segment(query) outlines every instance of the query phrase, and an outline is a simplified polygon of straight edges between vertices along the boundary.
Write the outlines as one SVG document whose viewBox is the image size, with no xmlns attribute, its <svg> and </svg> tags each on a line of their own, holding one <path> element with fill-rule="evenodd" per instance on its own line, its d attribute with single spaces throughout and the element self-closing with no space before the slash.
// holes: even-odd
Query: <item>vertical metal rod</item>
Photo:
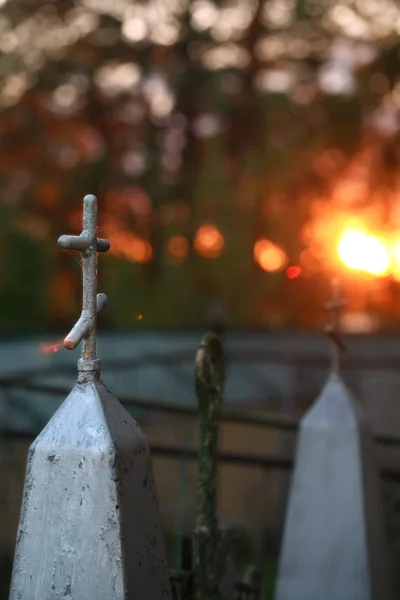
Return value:
<svg viewBox="0 0 400 600">
<path fill-rule="evenodd" d="M 74 349 L 83 339 L 83 348 L 82 357 L 78 364 L 78 370 L 83 371 L 99 371 L 100 365 L 96 358 L 96 342 L 97 314 L 107 302 L 107 296 L 103 294 L 97 294 L 97 252 L 107 252 L 110 246 L 107 240 L 97 238 L 97 198 L 92 195 L 86 195 L 84 199 L 83 222 L 83 230 L 79 236 L 64 235 L 59 238 L 58 243 L 60 247 L 71 250 L 76 250 L 82 252 L 82 269 L 83 287 L 82 310 L 81 316 L 64 341 L 64 346 L 68 349 Z"/>
<path fill-rule="evenodd" d="M 327 326 L 326 330 L 331 340 L 331 372 L 338 375 L 340 371 L 340 354 L 346 350 L 346 347 L 341 338 L 340 333 L 340 311 L 347 304 L 346 300 L 340 297 L 340 284 L 339 280 L 335 279 L 332 282 L 332 300 L 324 306 L 327 309 L 331 311 L 331 324 Z"/>
<path fill-rule="evenodd" d="M 339 281 L 335 279 L 332 282 L 333 302 L 335 305 L 332 311 L 332 327 L 334 332 L 338 334 L 340 325 L 340 315 L 339 311 L 338 302 L 340 297 L 339 288 Z M 334 373 L 338 373 L 340 368 L 340 360 L 339 349 L 337 343 L 333 340 L 331 343 L 332 365 L 332 369 Z"/>
<path fill-rule="evenodd" d="M 84 199 L 83 229 L 89 233 L 90 244 L 83 254 L 83 312 L 88 315 L 89 325 L 87 332 L 84 337 L 82 359 L 96 360 L 96 332 L 97 318 L 96 304 L 97 282 L 97 239 L 96 235 L 97 231 L 97 200 L 95 196 L 91 195 L 87 195 Z"/>
<path fill-rule="evenodd" d="M 203 336 L 196 357 L 196 389 L 199 405 L 200 446 L 198 466 L 197 501 L 197 511 L 196 526 L 194 534 L 194 564 L 197 600 L 220 600 L 219 586 L 223 575 L 223 558 L 220 554 L 221 543 L 217 517 L 217 462 L 219 422 L 222 393 L 225 376 L 225 369 L 222 345 L 218 337 L 210 333 Z"/>
</svg>

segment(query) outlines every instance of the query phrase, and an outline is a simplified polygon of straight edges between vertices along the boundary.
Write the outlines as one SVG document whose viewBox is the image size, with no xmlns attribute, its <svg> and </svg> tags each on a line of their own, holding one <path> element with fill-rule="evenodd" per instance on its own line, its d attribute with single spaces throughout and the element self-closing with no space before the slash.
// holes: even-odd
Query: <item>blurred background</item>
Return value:
<svg viewBox="0 0 400 600">
<path fill-rule="evenodd" d="M 326 1 L 302 0 L 238 0 L 222 2 L 203 0 L 155 0 L 133 3 L 127 0 L 59 0 L 55 3 L 31 0 L 0 1 L 0 175 L 2 204 L 0 301 L 2 333 L 66 329 L 79 311 L 81 283 L 79 261 L 59 251 L 55 242 L 60 234 L 80 231 L 82 196 L 89 192 L 99 196 L 100 234 L 111 241 L 111 255 L 101 262 L 100 281 L 114 307 L 103 319 L 102 328 L 177 328 L 197 326 L 218 313 L 233 327 L 320 329 L 324 317 L 320 307 L 332 274 L 341 276 L 350 303 L 344 326 L 351 332 L 391 330 L 400 323 L 399 147 L 399 51 L 400 7 L 395 0 Z"/>
<path fill-rule="evenodd" d="M 394 435 L 400 430 L 397 336 L 400 324 L 400 6 L 397 0 L 153 0 L 133 3 L 129 0 L 0 0 L 0 320 L 1 498 L 3 518 L 0 535 L 0 593 L 7 594 L 28 446 L 67 394 L 75 378 L 77 353 L 67 354 L 60 342 L 81 313 L 81 269 L 79 255 L 58 249 L 57 238 L 62 234 L 79 234 L 82 226 L 82 197 L 94 193 L 99 201 L 99 235 L 112 243 L 108 254 L 99 256 L 99 290 L 107 293 L 110 305 L 101 313 L 99 352 L 104 364 L 105 380 L 142 425 L 151 442 L 171 561 L 177 560 L 174 533 L 189 534 L 193 527 L 196 464 L 163 455 L 165 443 L 188 448 L 197 435 L 195 421 L 170 407 L 196 405 L 193 387 L 193 361 L 201 330 L 210 327 L 223 334 L 229 363 L 226 403 L 298 418 L 317 396 L 328 368 L 327 345 L 322 336 L 332 277 L 338 277 L 349 303 L 340 321 L 351 350 L 345 376 L 369 412 L 376 430 Z M 289 474 L 271 460 L 257 466 L 222 465 L 220 507 L 223 524 L 246 531 L 245 555 L 260 565 L 268 557 L 266 572 L 271 590 Z M 275 421 L 275 429 L 252 428 L 239 423 L 223 425 L 221 444 L 223 451 L 293 453 L 294 435 Z M 387 521 L 393 545 L 393 565 L 400 564 L 399 487 L 388 490 Z M 392 448 L 392 463 L 398 465 L 400 457 Z M 160 400 L 172 409 L 160 410 Z"/>
</svg>

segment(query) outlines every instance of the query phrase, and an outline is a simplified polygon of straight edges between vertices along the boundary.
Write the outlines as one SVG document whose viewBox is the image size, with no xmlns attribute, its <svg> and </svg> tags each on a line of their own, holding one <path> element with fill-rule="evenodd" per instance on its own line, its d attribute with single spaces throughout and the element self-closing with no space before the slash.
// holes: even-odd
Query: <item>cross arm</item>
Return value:
<svg viewBox="0 0 400 600">
<path fill-rule="evenodd" d="M 331 311 L 340 309 L 341 308 L 345 308 L 343 307 L 347 306 L 347 301 L 344 299 L 338 299 L 326 303 L 325 306 L 326 309 Z"/>
<path fill-rule="evenodd" d="M 59 246 L 65 249 L 77 250 L 83 252 L 91 245 L 92 241 L 92 237 L 88 231 L 84 230 L 79 236 L 65 235 L 61 236 L 58 241 Z M 97 252 L 107 252 L 111 246 L 107 240 L 101 238 L 97 238 Z"/>
<path fill-rule="evenodd" d="M 89 332 L 92 326 L 92 320 L 89 313 L 83 309 L 80 318 L 64 340 L 64 347 L 69 350 L 75 349 L 82 340 Z M 104 307 L 108 301 L 107 295 L 103 293 L 99 293 L 96 297 L 96 313 L 98 314 Z"/>
</svg>

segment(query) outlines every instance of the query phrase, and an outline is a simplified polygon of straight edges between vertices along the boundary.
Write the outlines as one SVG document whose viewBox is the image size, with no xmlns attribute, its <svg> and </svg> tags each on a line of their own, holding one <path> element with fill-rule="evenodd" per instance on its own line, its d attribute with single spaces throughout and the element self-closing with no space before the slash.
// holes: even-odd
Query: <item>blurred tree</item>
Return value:
<svg viewBox="0 0 400 600">
<path fill-rule="evenodd" d="M 320 282 L 338 271 L 336 217 L 358 213 L 390 234 L 396 231 L 400 217 L 397 207 L 400 82 L 398 78 L 400 8 L 394 0 L 343 3 L 311 0 L 151 0 L 133 4 L 128 0 L 61 0 L 45 3 L 41 0 L 2 0 L 0 19 L 0 175 L 2 193 L 0 306 L 3 332 L 68 328 L 79 303 L 79 267 L 74 257 L 62 258 L 56 247 L 56 236 L 80 228 L 82 195 L 92 192 L 100 197 L 101 235 L 111 240 L 111 257 L 102 259 L 101 276 L 113 305 L 106 325 L 121 327 L 194 326 L 208 321 L 214 306 L 224 306 L 231 325 L 320 327 L 321 294 L 326 291 Z M 391 326 L 399 321 L 398 312 L 383 295 L 378 308 Z M 255 242 L 266 239 L 276 250 L 263 250 L 257 255 Z M 277 247 L 287 258 L 276 264 Z M 393 286 L 393 279 L 387 276 L 382 285 Z"/>
</svg>

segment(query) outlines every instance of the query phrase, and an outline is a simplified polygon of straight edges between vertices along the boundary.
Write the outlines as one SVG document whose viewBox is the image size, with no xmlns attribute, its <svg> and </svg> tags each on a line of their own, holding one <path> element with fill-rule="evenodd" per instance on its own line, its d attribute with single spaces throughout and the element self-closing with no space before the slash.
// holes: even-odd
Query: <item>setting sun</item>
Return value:
<svg viewBox="0 0 400 600">
<path fill-rule="evenodd" d="M 384 276 L 389 273 L 390 265 L 390 258 L 387 244 L 377 236 L 367 233 L 360 229 L 346 229 L 339 240 L 338 247 L 338 254 L 340 258 L 346 266 L 357 271 L 362 271 L 377 276 Z"/>
<path fill-rule="evenodd" d="M 392 260 L 392 275 L 393 277 L 396 281 L 400 281 L 400 241 L 396 241 L 392 246 L 391 250 Z"/>
</svg>

